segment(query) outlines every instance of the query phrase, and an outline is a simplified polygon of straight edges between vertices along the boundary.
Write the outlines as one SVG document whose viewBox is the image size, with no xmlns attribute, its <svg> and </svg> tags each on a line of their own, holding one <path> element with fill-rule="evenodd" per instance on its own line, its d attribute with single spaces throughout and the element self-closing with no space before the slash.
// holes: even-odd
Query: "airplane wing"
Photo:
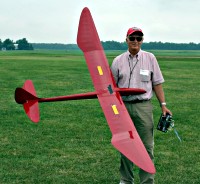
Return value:
<svg viewBox="0 0 200 184">
<path fill-rule="evenodd" d="M 80 48 L 84 53 L 88 67 L 94 86 L 96 91 L 100 91 L 105 88 L 106 89 L 109 83 L 110 84 L 112 85 L 112 88 L 114 84 L 109 66 L 101 44 L 99 38 L 97 31 L 92 18 L 90 12 L 88 8 L 84 8 L 83 10 L 80 18 L 78 31 L 77 40 L 78 45 Z"/>
<path fill-rule="evenodd" d="M 111 142 L 113 146 L 123 154 L 136 165 L 142 169 L 150 173 L 155 173 L 155 170 L 154 165 L 151 160 L 139 136 L 129 115 L 123 102 L 122 101 L 121 96 L 119 99 L 118 93 L 114 94 L 109 94 L 105 95 L 105 94 L 98 95 L 98 98 L 106 118 L 112 133 L 112 138 Z"/>
<path fill-rule="evenodd" d="M 155 173 L 155 168 L 139 136 L 129 115 L 124 104 L 120 95 L 116 88 L 107 60 L 100 42 L 96 28 L 89 10 L 88 8 L 84 8 L 81 15 L 79 25 L 77 40 L 78 45 L 83 52 L 85 57 L 92 80 L 101 106 L 107 120 L 109 126 L 112 133 L 112 142 L 113 146 L 128 158 L 135 164 L 139 167 L 146 171 L 150 173 Z M 137 88 L 134 93 L 138 93 Z"/>
</svg>

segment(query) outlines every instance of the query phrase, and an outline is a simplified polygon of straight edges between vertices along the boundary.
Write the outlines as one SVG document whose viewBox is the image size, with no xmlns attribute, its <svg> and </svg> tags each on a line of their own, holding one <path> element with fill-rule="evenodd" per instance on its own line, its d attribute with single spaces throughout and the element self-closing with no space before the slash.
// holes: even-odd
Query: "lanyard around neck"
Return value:
<svg viewBox="0 0 200 184">
<path fill-rule="evenodd" d="M 130 71 L 130 75 L 129 79 L 128 88 L 130 87 L 130 83 L 131 77 L 135 67 L 136 67 L 137 64 L 139 60 L 138 59 L 138 55 L 136 55 L 136 60 L 137 60 L 135 64 L 131 70 L 130 59 L 129 57 L 128 59 Z"/>
</svg>

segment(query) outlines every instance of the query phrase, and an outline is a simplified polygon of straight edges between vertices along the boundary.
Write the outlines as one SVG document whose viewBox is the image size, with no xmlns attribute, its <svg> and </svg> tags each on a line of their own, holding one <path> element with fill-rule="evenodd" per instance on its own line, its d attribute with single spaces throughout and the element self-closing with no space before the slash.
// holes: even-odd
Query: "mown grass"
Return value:
<svg viewBox="0 0 200 184">
<path fill-rule="evenodd" d="M 20 51 L 18 52 L 0 52 L 0 76 L 1 92 L 0 99 L 1 103 L 0 110 L 1 115 L 0 134 L 0 159 L 0 183 L 4 184 L 17 183 L 77 183 L 86 184 L 101 183 L 114 184 L 119 182 L 119 153 L 114 149 L 110 143 L 111 135 L 105 119 L 97 99 L 90 100 L 41 103 L 40 105 L 41 121 L 37 124 L 32 123 L 26 116 L 21 105 L 16 104 L 14 98 L 14 92 L 16 87 L 21 87 L 26 79 L 31 79 L 34 83 L 38 97 L 51 97 L 93 91 L 93 87 L 84 58 L 81 52 L 53 51 Z M 200 84 L 199 80 L 200 58 L 200 51 L 152 51 L 157 57 L 164 76 L 166 81 L 164 87 L 168 107 L 172 110 L 176 127 L 182 139 L 181 144 L 172 131 L 166 134 L 160 132 L 155 129 L 155 164 L 157 169 L 156 178 L 156 183 L 163 184 L 167 183 L 182 184 L 188 183 L 193 184 L 199 183 L 200 163 L 199 156 L 200 152 L 199 141 L 199 131 L 200 125 L 198 116 L 200 109 Z M 157 101 L 153 97 L 155 126 L 156 126 L 161 112 Z M 110 64 L 114 57 L 122 51 L 112 52 L 106 52 Z M 136 173 L 136 183 L 138 183 L 138 177 Z M 138 167 L 134 171 L 138 173 Z"/>
</svg>

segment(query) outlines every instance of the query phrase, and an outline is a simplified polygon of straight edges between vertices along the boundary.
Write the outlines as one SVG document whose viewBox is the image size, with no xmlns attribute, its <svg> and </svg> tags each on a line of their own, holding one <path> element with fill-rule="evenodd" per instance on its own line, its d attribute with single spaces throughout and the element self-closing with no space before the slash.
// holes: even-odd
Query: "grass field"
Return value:
<svg viewBox="0 0 200 184">
<path fill-rule="evenodd" d="M 70 184 L 115 184 L 119 183 L 119 154 L 112 146 L 110 142 L 111 134 L 99 104 L 98 100 L 68 101 L 63 102 L 43 103 L 40 104 L 41 121 L 37 124 L 32 123 L 26 116 L 21 105 L 16 104 L 14 98 L 14 92 L 16 87 L 21 87 L 26 79 L 32 79 L 39 97 L 49 97 L 88 92 L 93 91 L 93 87 L 84 58 L 81 52 L 53 51 L 30 51 L 24 52 L 16 51 L 14 52 L 0 52 L 0 82 L 1 86 L 0 105 L 0 184 L 21 183 L 52 183 L 59 184 L 63 183 Z M 200 51 L 151 51 L 156 55 L 165 79 L 164 87 L 167 103 L 173 114 L 175 125 L 182 139 L 181 144 L 172 130 L 166 134 L 160 132 L 155 129 L 155 163 L 157 171 L 155 179 L 157 184 L 200 184 L 200 135 L 199 137 L 200 124 L 198 116 L 200 112 Z M 152 101 L 154 105 L 154 114 L 155 124 L 156 126 L 161 112 L 158 103 L 154 97 Z M 120 51 L 106 52 L 106 54 L 110 64 L 114 57 L 120 53 Z M 138 176 L 135 174 L 135 179 L 138 184 Z M 135 173 L 139 171 L 135 168 Z"/>
</svg>

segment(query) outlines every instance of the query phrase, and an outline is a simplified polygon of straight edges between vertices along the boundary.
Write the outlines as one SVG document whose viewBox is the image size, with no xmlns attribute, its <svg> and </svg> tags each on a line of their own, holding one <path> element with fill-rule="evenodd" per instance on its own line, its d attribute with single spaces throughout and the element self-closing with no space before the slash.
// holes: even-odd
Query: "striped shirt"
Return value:
<svg viewBox="0 0 200 184">
<path fill-rule="evenodd" d="M 129 51 L 128 51 L 118 56 L 114 59 L 112 64 L 111 66 L 111 70 L 116 83 L 119 88 L 139 88 L 143 89 L 147 91 L 145 94 L 137 95 L 133 95 L 127 96 L 122 97 L 124 101 L 144 100 L 148 100 L 152 98 L 153 94 L 153 86 L 156 85 L 160 84 L 164 82 L 164 79 L 161 72 L 157 61 L 155 56 L 151 53 L 141 50 L 134 56 L 133 57 Z"/>
</svg>

